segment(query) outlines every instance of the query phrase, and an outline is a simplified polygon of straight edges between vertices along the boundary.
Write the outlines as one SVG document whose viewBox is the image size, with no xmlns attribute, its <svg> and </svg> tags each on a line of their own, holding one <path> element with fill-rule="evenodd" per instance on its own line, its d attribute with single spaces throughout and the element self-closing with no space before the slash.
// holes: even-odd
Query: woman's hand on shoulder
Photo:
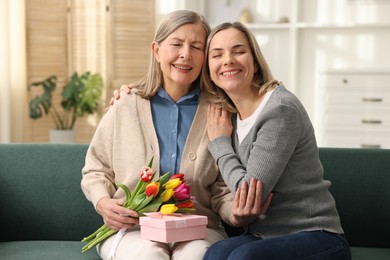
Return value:
<svg viewBox="0 0 390 260">
<path fill-rule="evenodd" d="M 113 96 L 110 101 L 109 104 L 109 106 L 105 108 L 105 112 L 107 112 L 110 108 L 115 102 L 115 101 L 120 99 L 120 93 L 123 92 L 127 94 L 131 93 L 132 88 L 134 88 L 135 84 L 131 83 L 132 84 L 125 85 L 125 84 L 120 87 L 119 89 L 115 89 L 113 92 Z"/>
<path fill-rule="evenodd" d="M 232 133 L 233 129 L 232 122 L 231 124 L 230 112 L 224 109 L 218 108 L 215 106 L 210 104 L 208 105 L 207 116 L 207 131 L 210 142 L 211 141 L 221 136 L 226 136 L 230 137 Z"/>
<path fill-rule="evenodd" d="M 252 223 L 258 217 L 263 214 L 267 211 L 272 199 L 273 194 L 270 193 L 263 204 L 261 204 L 262 198 L 262 181 L 252 178 L 249 185 L 249 189 L 246 181 L 244 180 L 241 185 L 237 190 L 233 202 L 233 209 L 231 219 L 230 219 L 232 224 L 238 226 L 244 226 Z"/>
</svg>

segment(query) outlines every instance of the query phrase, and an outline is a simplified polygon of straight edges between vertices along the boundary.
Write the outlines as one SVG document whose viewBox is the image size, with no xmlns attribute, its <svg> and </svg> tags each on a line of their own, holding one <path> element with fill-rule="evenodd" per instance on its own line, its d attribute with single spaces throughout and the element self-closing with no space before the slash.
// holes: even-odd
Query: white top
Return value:
<svg viewBox="0 0 390 260">
<path fill-rule="evenodd" d="M 256 120 L 262 111 L 266 104 L 269 99 L 269 98 L 275 89 L 272 89 L 266 93 L 262 101 L 253 113 L 249 117 L 242 120 L 240 119 L 238 113 L 237 116 L 237 130 L 236 130 L 238 137 L 239 143 L 240 145 L 242 141 L 248 133 L 253 126 Z"/>
</svg>

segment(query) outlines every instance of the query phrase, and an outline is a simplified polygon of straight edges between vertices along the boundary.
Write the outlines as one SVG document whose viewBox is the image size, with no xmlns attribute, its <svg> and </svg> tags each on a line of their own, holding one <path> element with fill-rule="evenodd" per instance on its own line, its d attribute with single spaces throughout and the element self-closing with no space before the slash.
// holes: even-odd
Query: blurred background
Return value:
<svg viewBox="0 0 390 260">
<path fill-rule="evenodd" d="M 114 90 L 125 84 L 138 81 L 144 74 L 149 63 L 151 43 L 155 29 L 163 16 L 173 10 L 186 9 L 197 11 L 204 15 L 212 27 L 224 21 L 243 21 L 255 35 L 275 77 L 299 97 L 305 106 L 314 125 L 319 146 L 390 148 L 390 32 L 390 0 L 166 0 L 0 0 L 0 143 L 37 142 L 50 142 L 50 130 L 55 127 L 50 115 L 34 120 L 29 117 L 29 102 L 36 96 L 42 94 L 42 89 L 29 87 L 34 82 L 41 81 L 52 75 L 57 76 L 57 87 L 52 96 L 53 107 L 60 108 L 62 87 L 67 83 L 74 72 L 82 73 L 88 71 L 101 75 L 103 82 L 103 90 L 97 111 L 78 119 L 74 128 L 76 143 L 89 143 Z"/>
</svg>

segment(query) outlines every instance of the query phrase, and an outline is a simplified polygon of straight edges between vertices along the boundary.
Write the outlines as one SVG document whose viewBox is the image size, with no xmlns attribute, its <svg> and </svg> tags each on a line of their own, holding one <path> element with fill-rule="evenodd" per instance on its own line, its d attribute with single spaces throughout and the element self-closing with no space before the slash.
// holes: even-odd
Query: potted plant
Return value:
<svg viewBox="0 0 390 260">
<path fill-rule="evenodd" d="M 42 95 L 35 96 L 29 103 L 29 112 L 30 118 L 35 119 L 41 118 L 43 114 L 47 115 L 50 114 L 54 121 L 56 130 L 66 130 L 75 136 L 73 130 L 77 119 L 85 114 L 92 114 L 96 112 L 99 107 L 99 103 L 103 90 L 103 81 L 100 74 L 92 74 L 87 71 L 80 75 L 76 72 L 71 76 L 67 84 L 63 86 L 61 103 L 62 111 L 60 111 L 52 104 L 53 93 L 57 86 L 57 77 L 53 75 L 42 81 L 33 82 L 29 88 L 34 87 L 41 87 L 43 91 Z"/>
</svg>

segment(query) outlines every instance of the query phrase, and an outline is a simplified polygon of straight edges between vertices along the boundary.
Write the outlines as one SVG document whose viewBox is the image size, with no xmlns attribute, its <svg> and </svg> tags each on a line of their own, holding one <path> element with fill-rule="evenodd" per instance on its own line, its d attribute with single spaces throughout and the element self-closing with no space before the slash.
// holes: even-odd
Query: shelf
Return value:
<svg viewBox="0 0 390 260">
<path fill-rule="evenodd" d="M 329 69 L 322 71 L 321 71 L 318 73 L 325 74 L 339 74 L 343 75 L 347 74 L 358 75 L 370 74 L 371 75 L 390 75 L 390 68 L 357 68 L 355 69 L 350 68 L 346 69 Z"/>
<path fill-rule="evenodd" d="M 242 8 L 248 8 L 251 12 L 253 23 L 245 23 L 246 27 L 253 33 L 260 46 L 262 52 L 275 78 L 281 81 L 301 100 L 313 122 L 316 131 L 323 131 L 324 108 L 322 104 L 326 101 L 323 94 L 322 78 L 324 73 L 333 74 L 342 80 L 348 76 L 350 84 L 352 76 L 360 84 L 367 83 L 369 87 L 364 86 L 354 89 L 358 94 L 361 89 L 371 95 L 371 86 L 375 87 L 375 97 L 379 96 L 388 100 L 390 89 L 388 77 L 390 77 L 390 52 L 386 51 L 390 43 L 390 1 L 378 0 L 353 1 L 345 0 L 273 0 L 251 1 L 236 1 L 216 0 L 212 1 L 200 0 L 187 0 L 186 3 L 193 2 L 202 2 L 202 9 L 209 19 L 216 25 L 225 21 L 235 21 L 239 20 Z M 356 108 L 347 105 L 334 108 L 335 114 L 341 109 L 353 113 Z M 390 147 L 389 135 L 385 138 L 377 136 L 384 142 L 383 146 Z M 321 134 L 317 140 L 320 145 L 322 140 L 328 140 L 326 134 Z M 370 83 L 371 77 L 380 78 L 380 84 Z M 389 107 L 387 102 L 385 114 L 389 112 Z M 346 131 L 351 135 L 355 131 Z"/>
<path fill-rule="evenodd" d="M 246 26 L 252 30 L 287 30 L 291 28 L 292 28 L 292 24 L 288 23 L 248 23 L 244 25 Z"/>
<path fill-rule="evenodd" d="M 295 24 L 296 27 L 302 29 L 390 29 L 390 25 L 389 23 L 379 24 L 361 24 L 357 23 L 351 24 L 328 24 L 312 23 L 308 23 L 300 22 Z"/>
<path fill-rule="evenodd" d="M 347 30 L 354 29 L 390 29 L 390 23 L 378 24 L 361 24 L 357 23 L 353 24 L 329 24 L 311 23 L 299 22 L 297 23 L 251 23 L 245 24 L 249 29 L 254 30 L 286 30 L 295 28 L 300 29 L 349 29 Z"/>
</svg>

